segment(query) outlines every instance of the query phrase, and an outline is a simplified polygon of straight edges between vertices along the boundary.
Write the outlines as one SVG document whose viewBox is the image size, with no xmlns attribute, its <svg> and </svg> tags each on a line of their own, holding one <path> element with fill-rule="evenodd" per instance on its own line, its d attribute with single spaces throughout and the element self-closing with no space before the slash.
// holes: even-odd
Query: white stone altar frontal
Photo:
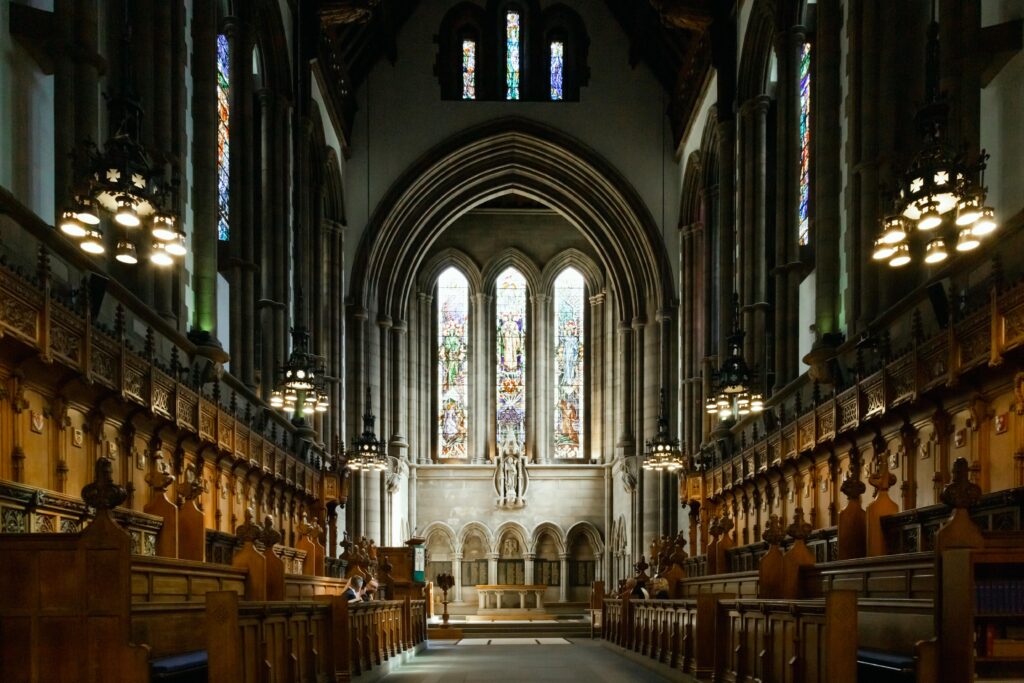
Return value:
<svg viewBox="0 0 1024 683">
<path fill-rule="evenodd" d="M 476 585 L 478 600 L 478 614 L 501 613 L 512 615 L 518 612 L 531 613 L 542 611 L 544 607 L 543 600 L 543 595 L 548 586 L 533 584 L 528 585 L 512 584 L 497 584 L 493 585 Z"/>
</svg>

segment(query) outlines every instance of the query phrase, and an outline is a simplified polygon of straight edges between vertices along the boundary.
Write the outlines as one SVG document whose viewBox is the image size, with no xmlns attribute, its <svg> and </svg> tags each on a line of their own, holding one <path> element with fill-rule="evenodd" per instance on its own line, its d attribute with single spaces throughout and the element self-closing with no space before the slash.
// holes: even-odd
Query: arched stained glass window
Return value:
<svg viewBox="0 0 1024 683">
<path fill-rule="evenodd" d="M 554 456 L 560 458 L 583 458 L 581 429 L 583 424 L 584 407 L 584 279 L 580 272 L 572 268 L 567 268 L 556 278 L 554 286 L 554 317 L 555 331 L 554 370 L 555 403 L 554 410 Z"/>
<path fill-rule="evenodd" d="M 229 100 L 229 56 L 228 41 L 225 35 L 217 35 L 217 91 L 218 113 L 217 157 L 218 189 L 218 238 L 226 241 L 230 237 L 229 220 L 229 167 L 229 121 L 230 117 Z"/>
<path fill-rule="evenodd" d="M 510 9 L 506 14 L 506 100 L 520 100 L 520 71 L 521 53 L 520 36 L 521 30 L 519 13 Z"/>
<path fill-rule="evenodd" d="M 510 442 L 515 443 L 522 454 L 525 442 L 526 387 L 526 280 L 515 268 L 508 268 L 498 277 L 496 285 L 496 343 L 497 439 L 499 447 Z"/>
<path fill-rule="evenodd" d="M 468 367 L 468 281 L 460 271 L 453 267 L 442 272 L 437 282 L 438 350 L 438 457 L 443 459 L 467 457 Z"/>
<path fill-rule="evenodd" d="M 552 100 L 563 100 L 563 76 L 564 54 L 564 42 L 556 40 L 550 43 L 550 95 Z"/>
<path fill-rule="evenodd" d="M 462 99 L 467 100 L 471 100 L 476 99 L 476 41 L 467 39 L 462 40 Z"/>
<path fill-rule="evenodd" d="M 800 104 L 799 117 L 800 144 L 799 217 L 799 228 L 798 237 L 800 246 L 809 244 L 810 165 L 811 143 L 810 117 L 811 105 L 811 47 L 810 43 L 804 43 L 801 50 L 799 69 Z"/>
</svg>

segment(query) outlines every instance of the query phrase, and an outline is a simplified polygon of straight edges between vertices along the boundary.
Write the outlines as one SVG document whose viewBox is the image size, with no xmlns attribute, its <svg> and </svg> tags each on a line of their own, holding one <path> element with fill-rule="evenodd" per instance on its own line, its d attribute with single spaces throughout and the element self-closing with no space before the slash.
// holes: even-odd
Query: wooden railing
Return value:
<svg viewBox="0 0 1024 683">
<path fill-rule="evenodd" d="M 761 680 L 782 683 L 853 683 L 856 679 L 857 640 L 848 636 L 857 629 L 856 595 L 850 591 L 834 591 L 827 600 L 787 601 L 725 598 L 704 593 L 698 600 L 635 600 L 605 599 L 602 636 L 617 645 L 697 677 L 729 681 Z"/>
</svg>

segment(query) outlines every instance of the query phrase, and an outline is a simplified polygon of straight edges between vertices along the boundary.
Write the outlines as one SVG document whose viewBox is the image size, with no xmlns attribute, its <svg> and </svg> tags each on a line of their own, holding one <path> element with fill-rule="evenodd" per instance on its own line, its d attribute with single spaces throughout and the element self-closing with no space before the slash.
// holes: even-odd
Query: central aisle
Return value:
<svg viewBox="0 0 1024 683">
<path fill-rule="evenodd" d="M 608 683 L 641 682 L 657 683 L 669 680 L 613 652 L 595 641 L 586 640 L 570 641 L 558 638 L 543 638 L 539 641 L 533 638 L 497 638 L 493 639 L 470 639 L 453 643 L 449 641 L 429 641 L 428 647 L 397 671 L 383 678 L 387 683 L 535 683 L 539 681 L 600 681 Z M 562 644 L 549 644 L 558 641 Z"/>
</svg>

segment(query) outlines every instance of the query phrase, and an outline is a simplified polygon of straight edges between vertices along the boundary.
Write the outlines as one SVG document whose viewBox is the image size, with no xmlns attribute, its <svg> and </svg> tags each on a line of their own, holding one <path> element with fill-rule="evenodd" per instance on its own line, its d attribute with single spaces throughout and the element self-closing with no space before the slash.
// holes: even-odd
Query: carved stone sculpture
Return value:
<svg viewBox="0 0 1024 683">
<path fill-rule="evenodd" d="M 499 509 L 518 509 L 524 507 L 526 503 L 525 496 L 528 484 L 528 473 L 525 464 L 525 459 L 511 435 L 507 434 L 506 438 L 501 445 L 501 453 L 495 460 L 494 486 L 497 495 L 496 502 Z"/>
</svg>

